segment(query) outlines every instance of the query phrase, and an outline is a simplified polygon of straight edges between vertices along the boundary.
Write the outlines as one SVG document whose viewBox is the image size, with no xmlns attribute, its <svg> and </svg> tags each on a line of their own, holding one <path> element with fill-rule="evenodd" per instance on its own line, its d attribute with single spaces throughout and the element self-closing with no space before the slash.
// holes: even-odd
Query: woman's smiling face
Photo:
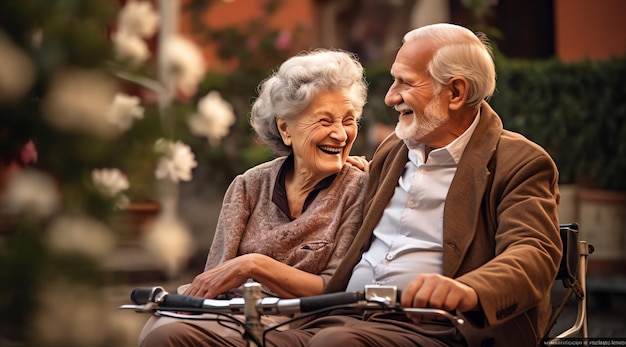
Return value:
<svg viewBox="0 0 626 347">
<path fill-rule="evenodd" d="M 339 172 L 346 161 L 358 132 L 357 116 L 350 100 L 345 91 L 326 91 L 317 95 L 303 112 L 293 119 L 278 118 L 277 122 L 282 138 L 286 145 L 291 146 L 295 159 L 295 171 L 313 176 L 317 179 L 322 179 L 334 173 Z"/>
</svg>

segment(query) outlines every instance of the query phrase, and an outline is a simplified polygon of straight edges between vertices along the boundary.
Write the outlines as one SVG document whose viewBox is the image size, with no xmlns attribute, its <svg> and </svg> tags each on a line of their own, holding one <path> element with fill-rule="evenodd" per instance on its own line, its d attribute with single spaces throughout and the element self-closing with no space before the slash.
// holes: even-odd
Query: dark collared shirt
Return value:
<svg viewBox="0 0 626 347">
<path fill-rule="evenodd" d="M 296 219 L 291 216 L 289 207 L 285 182 L 286 180 L 286 176 L 289 171 L 294 169 L 294 158 L 293 154 L 290 154 L 283 163 L 278 173 L 275 183 L 272 198 L 272 202 L 277 205 L 282 212 L 291 220 Z M 321 180 L 313 189 L 306 198 L 301 212 L 304 213 L 309 205 L 313 202 L 315 198 L 321 190 L 329 187 L 336 177 L 338 175 L 335 173 Z"/>
</svg>

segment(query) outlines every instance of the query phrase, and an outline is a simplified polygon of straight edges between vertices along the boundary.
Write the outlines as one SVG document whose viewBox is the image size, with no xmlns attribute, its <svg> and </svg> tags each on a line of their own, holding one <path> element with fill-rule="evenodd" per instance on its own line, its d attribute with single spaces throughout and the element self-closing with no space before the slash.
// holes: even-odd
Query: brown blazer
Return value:
<svg viewBox="0 0 626 347">
<path fill-rule="evenodd" d="M 448 193 L 444 210 L 443 275 L 454 278 L 474 288 L 478 295 L 482 311 L 464 315 L 477 329 L 462 331 L 471 345 L 520 346 L 535 346 L 544 332 L 550 311 L 549 293 L 559 265 L 561 254 L 557 208 L 559 197 L 557 168 L 550 156 L 540 147 L 520 135 L 503 129 L 501 120 L 488 104 L 483 102 L 479 123 L 464 152 Z M 327 293 L 345 290 L 353 268 L 369 245 L 372 234 L 394 192 L 395 187 L 408 159 L 408 150 L 403 141 L 391 134 L 378 148 L 371 163 L 365 202 L 364 221 L 351 247 L 325 289 Z"/>
</svg>

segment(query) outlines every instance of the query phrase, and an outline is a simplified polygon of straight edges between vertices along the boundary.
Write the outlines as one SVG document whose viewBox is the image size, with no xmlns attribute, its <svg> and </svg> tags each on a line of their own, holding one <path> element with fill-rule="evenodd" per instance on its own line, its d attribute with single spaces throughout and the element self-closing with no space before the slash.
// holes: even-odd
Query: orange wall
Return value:
<svg viewBox="0 0 626 347">
<path fill-rule="evenodd" d="M 240 23 L 243 24 L 259 16 L 263 15 L 263 5 L 267 2 L 263 0 L 234 0 L 230 2 L 216 2 L 214 5 L 208 6 L 207 12 L 202 16 L 205 23 L 212 28 L 220 28 L 234 26 Z M 299 0 L 284 0 L 283 4 L 279 8 L 268 21 L 269 27 L 279 29 L 291 29 L 298 25 L 303 26 L 307 32 L 312 32 L 313 10 L 311 1 Z M 216 70 L 233 68 L 228 62 L 219 62 L 214 52 L 215 48 L 209 45 L 204 48 L 205 57 L 210 69 Z M 183 32 L 190 32 L 189 16 L 183 12 L 181 15 L 181 28 Z M 180 4 L 184 6 L 184 0 Z"/>
<path fill-rule="evenodd" d="M 558 58 L 565 61 L 572 61 L 589 59 L 594 60 L 604 60 L 614 56 L 626 56 L 626 21 L 623 17 L 626 13 L 626 1 L 622 0 L 554 0 L 555 12 L 555 50 Z"/>
<path fill-rule="evenodd" d="M 244 22 L 262 14 L 264 1 L 256 0 L 235 0 L 231 2 L 221 2 L 211 7 L 204 17 L 208 23 L 215 27 L 221 27 Z M 278 28 L 290 28 L 305 21 L 310 25 L 312 14 L 311 5 L 309 1 L 295 0 L 287 0 L 279 9 L 270 22 L 270 26 Z"/>
<path fill-rule="evenodd" d="M 604 60 L 614 56 L 626 56 L 626 21 L 623 17 L 626 12 L 626 0 L 554 0 L 555 30 L 555 52 L 557 57 L 564 61 L 573 61 L 589 59 L 596 60 Z M 215 28 L 235 25 L 239 23 L 245 23 L 263 13 L 262 6 L 265 0 L 234 0 L 230 2 L 215 2 L 203 16 L 206 23 Z M 284 0 L 283 4 L 275 15 L 269 19 L 269 25 L 274 28 L 289 29 L 297 25 L 302 25 L 314 36 L 314 17 L 313 0 Z M 210 69 L 220 69 L 224 62 L 219 62 L 215 57 L 214 48 L 209 45 L 205 49 L 205 55 Z M 189 32 L 189 25 L 187 17 L 184 13 L 181 19 L 181 26 L 184 32 Z"/>
</svg>

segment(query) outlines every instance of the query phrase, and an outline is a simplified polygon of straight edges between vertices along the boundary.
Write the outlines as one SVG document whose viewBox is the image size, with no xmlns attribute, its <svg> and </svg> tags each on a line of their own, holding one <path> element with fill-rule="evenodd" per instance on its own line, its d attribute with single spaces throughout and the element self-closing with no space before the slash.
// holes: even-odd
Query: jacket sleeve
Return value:
<svg viewBox="0 0 626 347">
<path fill-rule="evenodd" d="M 486 321 L 489 325 L 498 324 L 547 302 L 546 298 L 553 283 L 560 261 L 562 249 L 559 231 L 557 207 L 559 198 L 557 168 L 548 154 L 534 146 L 524 146 L 516 149 L 515 158 L 499 153 L 500 161 L 496 160 L 490 165 L 491 182 L 482 203 L 483 216 L 491 216 L 483 220 L 485 231 L 493 244 L 485 248 L 485 253 L 493 253 L 488 261 L 456 278 L 476 290 Z"/>
</svg>

